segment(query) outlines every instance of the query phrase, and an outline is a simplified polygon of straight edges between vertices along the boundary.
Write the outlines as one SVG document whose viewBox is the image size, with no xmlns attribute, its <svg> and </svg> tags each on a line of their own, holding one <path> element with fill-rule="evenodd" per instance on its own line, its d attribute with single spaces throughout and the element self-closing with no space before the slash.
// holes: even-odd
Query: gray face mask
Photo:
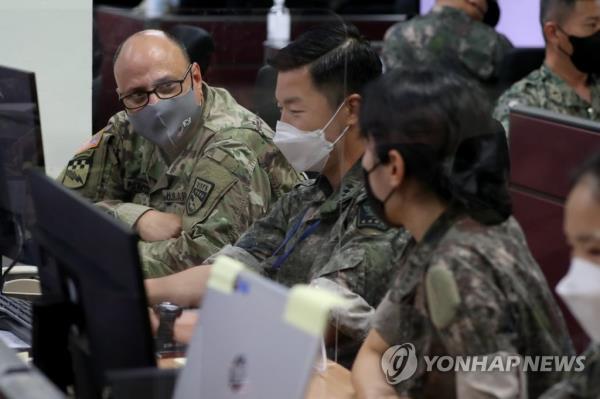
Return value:
<svg viewBox="0 0 600 399">
<path fill-rule="evenodd" d="M 174 161 L 181 152 L 187 145 L 191 136 L 201 117 L 201 106 L 198 105 L 193 90 L 189 90 L 187 94 L 178 96 L 170 99 L 161 100 L 154 104 L 145 106 L 142 110 L 134 113 L 128 114 L 128 118 L 133 127 L 134 131 L 158 146 L 170 162 Z"/>
</svg>

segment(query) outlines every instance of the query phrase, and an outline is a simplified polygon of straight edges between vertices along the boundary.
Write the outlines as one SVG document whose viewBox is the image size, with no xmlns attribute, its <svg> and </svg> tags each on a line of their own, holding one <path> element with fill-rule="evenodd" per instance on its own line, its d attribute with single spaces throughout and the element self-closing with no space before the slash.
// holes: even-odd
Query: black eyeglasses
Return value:
<svg viewBox="0 0 600 399">
<path fill-rule="evenodd" d="M 187 78 L 187 77 L 190 72 L 193 65 L 191 63 L 182 79 L 169 81 L 158 84 L 153 90 L 147 91 L 138 91 L 119 98 L 125 108 L 129 110 L 134 110 L 139 109 L 145 106 L 149 103 L 150 95 L 155 94 L 160 99 L 169 99 L 180 95 L 183 91 L 183 84 Z M 193 78 L 191 81 L 193 90 Z"/>
</svg>

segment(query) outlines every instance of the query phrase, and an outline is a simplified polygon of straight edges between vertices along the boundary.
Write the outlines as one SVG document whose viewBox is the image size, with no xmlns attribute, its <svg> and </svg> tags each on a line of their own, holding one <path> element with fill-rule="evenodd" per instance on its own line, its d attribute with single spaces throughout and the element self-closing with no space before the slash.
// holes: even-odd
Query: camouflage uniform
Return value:
<svg viewBox="0 0 600 399">
<path fill-rule="evenodd" d="M 164 160 L 158 147 L 133 131 L 124 111 L 114 115 L 104 129 L 96 135 L 70 162 L 59 178 L 64 185 L 75 190 L 131 227 L 142 214 L 151 209 L 182 216 L 182 233 L 179 237 L 157 242 L 141 242 L 139 248 L 146 277 L 155 277 L 172 273 L 199 264 L 226 244 L 235 242 L 254 220 L 264 215 L 278 198 L 301 180 L 301 176 L 294 170 L 272 143 L 273 132 L 262 120 L 238 104 L 227 91 L 203 85 L 204 97 L 200 127 L 184 151 L 169 166 Z"/>
<path fill-rule="evenodd" d="M 378 219 L 367 204 L 361 166 L 358 162 L 344 177 L 339 190 L 333 194 L 330 184 L 323 178 L 302 183 L 281 198 L 267 216 L 257 221 L 242 236 L 234 246 L 226 246 L 219 253 L 238 259 L 255 270 L 287 286 L 303 283 L 337 291 L 352 301 L 352 306 L 346 310 L 335 311 L 333 316 L 339 331 L 349 338 L 346 342 L 341 342 L 338 349 L 338 361 L 348 366 L 370 328 L 372 313 L 388 288 L 395 258 L 404 248 L 409 239 L 408 233 L 403 229 L 390 228 Z"/>
<path fill-rule="evenodd" d="M 423 239 L 403 261 L 394 284 L 376 311 L 373 326 L 389 345 L 414 344 L 418 360 L 426 355 L 435 356 L 479 355 L 503 353 L 526 355 L 556 355 L 573 353 L 572 345 L 561 313 L 555 302 L 544 277 L 529 251 L 523 234 L 518 224 L 512 217 L 502 224 L 491 226 L 482 225 L 458 211 L 449 210 L 435 222 Z M 458 388 L 458 373 L 426 372 L 424 362 L 419 361 L 417 371 L 413 377 L 394 386 L 399 393 L 409 393 L 410 397 L 445 396 L 440 392 L 446 392 L 450 398 L 455 394 L 455 377 Z M 530 398 L 536 398 L 562 376 L 558 373 L 543 372 L 527 375 Z M 488 391 L 488 398 L 497 397 L 494 391 Z"/>
<path fill-rule="evenodd" d="M 590 77 L 590 86 L 592 98 L 591 104 L 584 100 L 563 80 L 552 72 L 547 66 L 543 65 L 542 67 L 532 72 L 526 77 L 509 88 L 498 100 L 493 116 L 504 125 L 505 129 L 509 134 L 509 114 L 510 108 L 516 105 L 522 105 L 550 110 L 559 113 L 593 120 L 600 121 L 600 80 L 596 77 Z"/>
<path fill-rule="evenodd" d="M 600 398 L 600 343 L 592 343 L 583 355 L 586 358 L 584 371 L 578 372 L 573 372 L 567 379 L 557 384 L 539 398 L 542 399 L 595 399 Z"/>
<path fill-rule="evenodd" d="M 512 45 L 508 39 L 483 23 L 475 20 L 461 10 L 450 7 L 437 5 L 430 12 L 422 16 L 417 16 L 408 21 L 395 24 L 385 34 L 382 54 L 386 68 L 409 67 L 430 64 L 435 62 L 442 63 L 446 66 L 451 66 L 480 82 L 486 82 L 497 77 L 498 68 L 507 51 L 511 49 Z"/>
</svg>

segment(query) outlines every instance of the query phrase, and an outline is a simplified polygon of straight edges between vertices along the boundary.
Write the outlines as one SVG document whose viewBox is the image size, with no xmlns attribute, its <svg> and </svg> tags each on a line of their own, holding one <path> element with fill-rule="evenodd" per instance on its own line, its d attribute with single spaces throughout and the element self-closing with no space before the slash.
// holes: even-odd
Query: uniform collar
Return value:
<svg viewBox="0 0 600 399">
<path fill-rule="evenodd" d="M 340 187 L 335 193 L 328 195 L 323 203 L 320 207 L 320 214 L 324 216 L 338 213 L 340 206 L 344 207 L 348 202 L 356 198 L 364 186 L 361 162 L 359 159 L 344 176 L 341 182 Z M 319 176 L 319 187 L 323 193 L 332 192 L 331 186 L 327 180 L 323 176 Z"/>
<path fill-rule="evenodd" d="M 393 294 L 399 300 L 408 296 L 413 295 L 415 287 L 422 283 L 424 274 L 428 267 L 432 258 L 435 249 L 447 233 L 456 223 L 460 219 L 466 215 L 457 208 L 449 207 L 429 228 L 420 242 L 415 242 L 413 237 L 410 242 L 414 243 L 414 247 L 401 258 L 403 265 L 399 276 L 394 287 Z"/>
<path fill-rule="evenodd" d="M 440 16 L 459 19 L 466 23 L 474 22 L 475 20 L 470 17 L 467 13 L 460 9 L 454 7 L 441 5 L 436 5 L 431 9 L 431 13 L 436 14 Z"/>
<path fill-rule="evenodd" d="M 422 246 L 432 247 L 437 245 L 456 222 L 458 220 L 466 216 L 465 211 L 459 207 L 451 206 L 444 211 L 428 229 L 419 245 Z"/>
<path fill-rule="evenodd" d="M 589 107 L 599 101 L 600 101 L 600 89 L 598 85 L 598 77 L 594 75 L 590 75 L 588 84 L 590 88 L 592 97 L 592 104 L 589 103 L 578 95 L 574 89 L 570 86 L 560 77 L 556 74 L 544 63 L 540 69 L 540 75 L 546 88 L 550 88 L 550 91 L 547 93 L 549 98 L 559 103 L 578 106 L 585 108 Z"/>
</svg>

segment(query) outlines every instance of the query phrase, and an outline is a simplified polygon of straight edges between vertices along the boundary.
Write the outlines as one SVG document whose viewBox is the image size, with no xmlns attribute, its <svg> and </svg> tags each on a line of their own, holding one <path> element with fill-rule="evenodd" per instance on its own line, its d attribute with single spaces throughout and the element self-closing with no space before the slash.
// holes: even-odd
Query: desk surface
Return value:
<svg viewBox="0 0 600 399">
<path fill-rule="evenodd" d="M 354 390 L 351 381 L 351 374 L 348 370 L 336 363 L 332 362 L 328 362 L 327 370 L 322 373 L 316 373 L 312 378 L 307 392 L 306 399 L 350 399 L 355 398 Z M 159 359 L 159 367 L 164 368 L 173 368 L 182 367 L 173 359 Z"/>
</svg>

